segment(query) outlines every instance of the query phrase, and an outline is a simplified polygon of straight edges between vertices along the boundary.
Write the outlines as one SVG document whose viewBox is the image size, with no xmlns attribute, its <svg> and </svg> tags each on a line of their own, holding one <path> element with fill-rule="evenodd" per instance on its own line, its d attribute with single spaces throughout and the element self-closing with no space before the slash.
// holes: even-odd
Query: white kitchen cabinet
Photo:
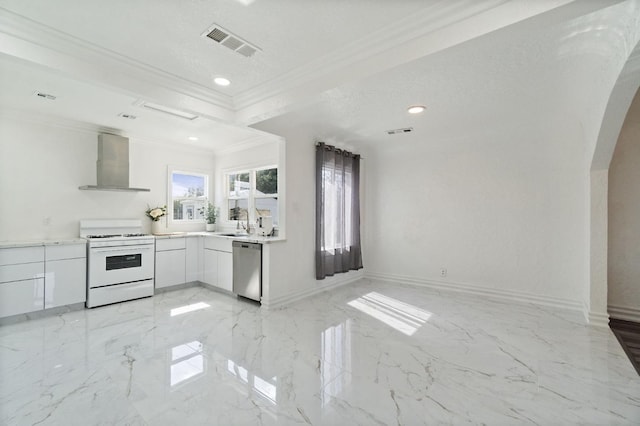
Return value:
<svg viewBox="0 0 640 426">
<path fill-rule="evenodd" d="M 77 244 L 55 245 L 45 246 L 45 290 L 44 309 L 80 303 L 86 302 L 86 243 L 79 243 Z"/>
<path fill-rule="evenodd" d="M 0 266 L 5 265 L 10 265 L 32 263 L 44 261 L 44 249 L 42 245 L 36 245 L 34 246 L 0 248 Z"/>
<path fill-rule="evenodd" d="M 204 253 L 203 260 L 203 282 L 206 284 L 217 287 L 218 285 L 218 253 L 216 250 L 204 249 L 203 252 Z"/>
<path fill-rule="evenodd" d="M 185 283 L 185 249 L 181 250 L 173 250 L 156 252 L 156 257 L 155 288 L 161 288 L 168 287 Z"/>
<path fill-rule="evenodd" d="M 218 252 L 218 267 L 217 276 L 218 282 L 217 286 L 222 289 L 232 292 L 233 288 L 233 257 L 232 253 L 224 252 Z"/>
<path fill-rule="evenodd" d="M 25 280 L 0 283 L 0 317 L 22 314 L 42 310 L 44 306 L 44 276 Z"/>
<path fill-rule="evenodd" d="M 203 238 L 200 236 L 186 236 L 185 273 L 185 282 L 203 281 Z"/>
<path fill-rule="evenodd" d="M 185 269 L 186 243 L 184 236 L 179 238 L 159 239 L 156 240 L 155 276 L 155 288 L 163 288 L 183 284 L 186 276 Z"/>
<path fill-rule="evenodd" d="M 0 249 L 0 317 L 4 317 L 14 315 L 37 311 L 44 309 L 44 297 L 45 293 L 44 286 L 44 249 L 41 245 L 33 247 L 17 247 Z"/>
<path fill-rule="evenodd" d="M 205 255 L 203 260 L 204 266 L 204 282 L 209 285 L 231 292 L 232 292 L 233 257 L 232 254 L 232 240 L 227 238 L 207 237 L 204 240 L 204 250 Z"/>
</svg>

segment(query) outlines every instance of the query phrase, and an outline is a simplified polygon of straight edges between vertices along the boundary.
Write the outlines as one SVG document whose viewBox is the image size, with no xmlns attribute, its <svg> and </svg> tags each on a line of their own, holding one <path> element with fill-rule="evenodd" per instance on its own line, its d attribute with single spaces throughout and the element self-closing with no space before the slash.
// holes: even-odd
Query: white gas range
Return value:
<svg viewBox="0 0 640 426">
<path fill-rule="evenodd" d="M 152 296 L 154 292 L 154 264 L 155 238 L 151 235 L 141 234 L 142 225 L 140 220 L 132 219 L 125 220 L 80 220 L 80 236 L 88 240 L 87 251 L 87 299 L 86 306 L 90 308 L 144 297 Z"/>
</svg>

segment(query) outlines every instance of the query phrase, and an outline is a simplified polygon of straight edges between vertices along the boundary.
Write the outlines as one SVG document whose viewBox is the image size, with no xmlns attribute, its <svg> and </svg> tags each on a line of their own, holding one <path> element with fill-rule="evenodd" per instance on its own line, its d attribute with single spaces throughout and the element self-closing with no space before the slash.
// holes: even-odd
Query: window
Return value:
<svg viewBox="0 0 640 426">
<path fill-rule="evenodd" d="M 227 189 L 227 207 L 228 219 L 232 221 L 240 221 L 253 223 L 257 217 L 262 217 L 271 216 L 273 221 L 274 226 L 278 226 L 278 185 L 277 181 L 278 171 L 276 167 L 269 167 L 267 168 L 257 169 L 238 172 L 233 172 L 226 175 Z"/>
<path fill-rule="evenodd" d="M 172 221 L 191 222 L 200 222 L 204 220 L 203 216 L 200 209 L 205 206 L 209 191 L 208 186 L 208 175 L 202 173 L 179 171 L 170 171 L 170 207 Z"/>
</svg>

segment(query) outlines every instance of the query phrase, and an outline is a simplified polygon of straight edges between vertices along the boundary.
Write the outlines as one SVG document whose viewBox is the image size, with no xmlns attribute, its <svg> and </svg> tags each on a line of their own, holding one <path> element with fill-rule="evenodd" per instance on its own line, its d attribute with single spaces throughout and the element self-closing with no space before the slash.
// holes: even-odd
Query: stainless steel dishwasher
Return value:
<svg viewBox="0 0 640 426">
<path fill-rule="evenodd" d="M 240 241 L 233 241 L 233 293 L 259 302 L 261 297 L 262 283 L 262 245 L 258 243 L 252 243 Z"/>
</svg>

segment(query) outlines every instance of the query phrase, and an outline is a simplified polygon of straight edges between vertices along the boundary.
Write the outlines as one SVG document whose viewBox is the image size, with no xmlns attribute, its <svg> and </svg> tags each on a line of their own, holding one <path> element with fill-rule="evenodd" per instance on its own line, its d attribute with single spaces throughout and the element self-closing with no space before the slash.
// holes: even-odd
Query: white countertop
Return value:
<svg viewBox="0 0 640 426">
<path fill-rule="evenodd" d="M 231 232 L 209 232 L 201 231 L 199 232 L 177 232 L 155 235 L 155 239 L 183 238 L 184 237 L 212 237 L 252 242 L 256 243 L 267 244 L 275 242 L 286 241 L 281 237 L 266 237 L 254 235 L 248 236 L 234 236 L 220 235 Z M 82 238 L 72 238 L 68 239 L 35 240 L 15 241 L 0 241 L 0 248 L 34 247 L 39 246 L 65 245 L 78 244 L 86 244 L 87 240 Z"/>
<path fill-rule="evenodd" d="M 254 235 L 246 236 L 233 236 L 221 235 L 223 234 L 234 233 L 221 231 L 211 232 L 199 231 L 201 232 L 175 232 L 163 234 L 156 234 L 154 238 L 159 239 L 177 238 L 195 236 L 213 237 L 258 243 L 267 244 L 274 242 L 286 241 L 281 237 L 266 237 Z"/>
<path fill-rule="evenodd" d="M 40 246 L 63 245 L 86 244 L 86 240 L 81 238 L 73 238 L 71 239 L 42 240 L 16 241 L 0 241 L 0 248 L 33 247 Z"/>
</svg>

